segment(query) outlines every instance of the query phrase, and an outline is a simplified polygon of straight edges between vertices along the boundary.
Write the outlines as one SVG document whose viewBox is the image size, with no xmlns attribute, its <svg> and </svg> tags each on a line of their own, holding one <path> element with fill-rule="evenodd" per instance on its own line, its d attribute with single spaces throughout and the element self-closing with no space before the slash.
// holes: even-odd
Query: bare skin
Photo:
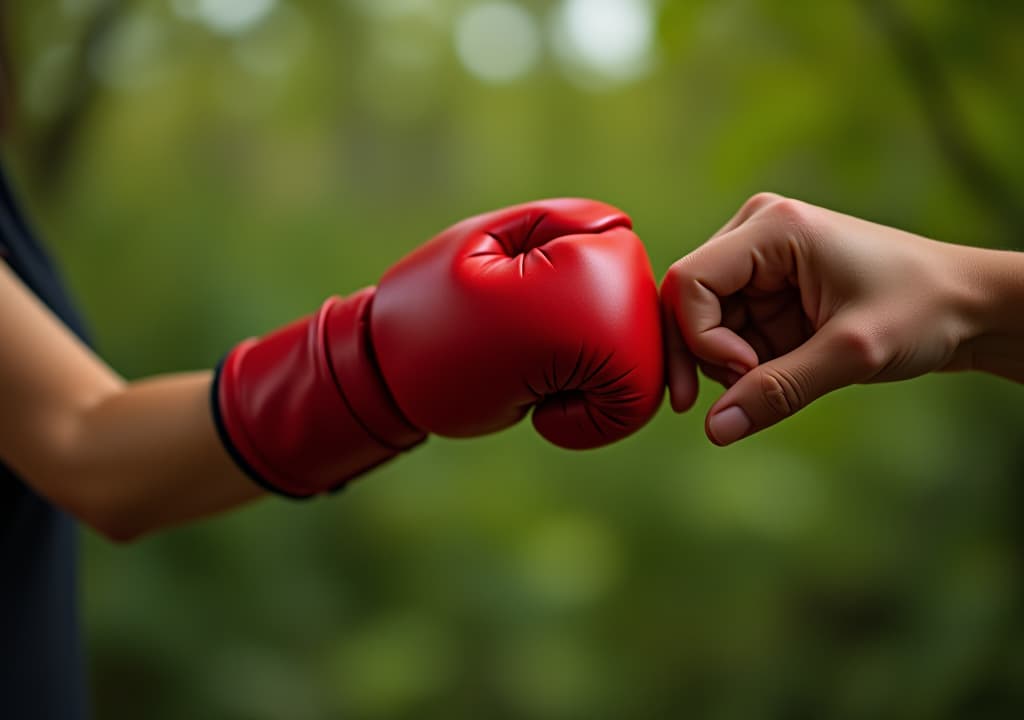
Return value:
<svg viewBox="0 0 1024 720">
<path fill-rule="evenodd" d="M 0 381 L 0 457 L 38 493 L 114 541 L 129 541 L 145 533 L 221 512 L 263 495 L 263 491 L 237 469 L 218 439 L 209 408 L 210 371 L 164 376 L 127 384 L 83 344 L 0 261 Z"/>
<path fill-rule="evenodd" d="M 727 389 L 708 411 L 705 431 L 714 444 L 726 445 L 780 422 L 826 393 L 851 384 L 902 380 L 934 371 L 979 370 L 1024 383 L 1024 253 L 989 250 L 943 243 L 765 192 L 751 198 L 725 226 L 702 246 L 671 266 L 662 284 L 671 404 L 678 413 L 689 409 L 697 398 L 697 368 Z"/>
</svg>

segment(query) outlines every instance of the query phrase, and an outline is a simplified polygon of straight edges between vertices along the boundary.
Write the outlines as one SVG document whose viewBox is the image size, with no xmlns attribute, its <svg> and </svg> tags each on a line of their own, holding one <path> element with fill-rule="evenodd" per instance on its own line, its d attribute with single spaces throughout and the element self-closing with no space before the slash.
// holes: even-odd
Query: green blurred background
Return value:
<svg viewBox="0 0 1024 720">
<path fill-rule="evenodd" d="M 314 309 L 323 297 L 372 283 L 390 263 L 457 218 L 546 195 L 592 195 L 631 212 L 659 277 L 673 260 L 702 243 L 752 192 L 772 190 L 949 241 L 1024 249 L 1024 6 L 1019 2 L 668 0 L 473 2 L 469 0 L 25 0 L 4 3 L 20 99 L 18 123 L 4 153 L 91 320 L 102 355 L 127 377 L 212 366 L 232 343 Z M 546 445 L 527 424 L 468 442 L 437 439 L 331 499 L 299 505 L 271 499 L 226 517 L 116 548 L 88 534 L 82 574 L 91 676 L 99 718 L 297 720 L 328 718 L 1003 718 L 1024 713 L 1024 395 L 1019 387 L 981 376 L 935 376 L 897 385 L 858 387 L 829 396 L 785 424 L 726 450 L 708 444 L 702 415 L 719 390 L 707 382 L 696 411 L 677 417 L 666 408 L 644 431 L 613 447 L 577 455 Z"/>
</svg>

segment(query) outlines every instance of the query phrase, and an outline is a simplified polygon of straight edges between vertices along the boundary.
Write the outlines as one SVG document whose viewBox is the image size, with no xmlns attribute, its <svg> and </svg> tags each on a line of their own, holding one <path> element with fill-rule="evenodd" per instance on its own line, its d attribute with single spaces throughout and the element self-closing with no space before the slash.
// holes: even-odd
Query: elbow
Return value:
<svg viewBox="0 0 1024 720">
<path fill-rule="evenodd" d="M 61 473 L 63 477 L 74 477 L 78 480 L 73 483 L 62 483 L 61 492 L 53 492 L 53 488 L 40 489 L 38 484 L 30 483 L 39 495 L 83 525 L 113 544 L 121 545 L 131 543 L 145 536 L 155 528 L 147 524 L 146 514 L 140 511 L 128 498 L 120 497 L 119 493 L 111 492 L 106 484 L 90 482 L 86 473 Z"/>
<path fill-rule="evenodd" d="M 94 487 L 93 491 L 73 499 L 65 504 L 65 509 L 82 523 L 112 544 L 125 545 L 140 539 L 154 529 L 146 523 L 145 514 L 124 499 L 112 494 L 96 492 Z"/>
<path fill-rule="evenodd" d="M 84 518 L 80 518 L 94 531 L 111 544 L 120 545 L 126 545 L 142 538 L 147 534 L 147 530 L 131 518 L 118 513 L 104 513 Z"/>
<path fill-rule="evenodd" d="M 122 421 L 105 419 L 98 411 L 108 399 L 116 395 L 119 387 L 112 387 L 85 407 L 75 406 L 40 423 L 35 451 L 21 474 L 38 493 L 108 541 L 118 545 L 134 542 L 157 528 L 153 525 L 160 508 L 147 498 L 145 477 L 137 477 L 137 469 L 132 463 L 120 461 L 119 457 L 124 454 L 121 437 L 116 431 L 125 432 Z"/>
<path fill-rule="evenodd" d="M 115 545 L 126 545 L 145 538 L 160 529 L 160 523 L 146 508 L 145 504 L 138 503 L 136 498 L 113 495 L 99 494 L 93 496 L 85 507 L 80 507 L 78 512 L 74 513 L 78 519 L 107 541 Z"/>
<path fill-rule="evenodd" d="M 52 463 L 43 473 L 52 480 L 47 485 L 61 491 L 49 493 L 50 499 L 88 528 L 112 544 L 123 545 L 139 540 L 154 529 L 138 491 L 139 484 L 129 475 L 94 462 L 89 453 L 81 451 L 80 446 L 71 445 L 60 452 L 53 452 Z"/>
<path fill-rule="evenodd" d="M 110 543 L 119 545 L 131 543 L 146 535 L 151 528 L 146 526 L 145 514 L 140 512 L 130 495 L 123 492 L 123 483 L 110 483 L 107 478 L 99 478 L 84 468 L 61 467 L 60 476 L 76 480 L 63 483 L 64 492 L 48 494 L 50 501 Z"/>
</svg>

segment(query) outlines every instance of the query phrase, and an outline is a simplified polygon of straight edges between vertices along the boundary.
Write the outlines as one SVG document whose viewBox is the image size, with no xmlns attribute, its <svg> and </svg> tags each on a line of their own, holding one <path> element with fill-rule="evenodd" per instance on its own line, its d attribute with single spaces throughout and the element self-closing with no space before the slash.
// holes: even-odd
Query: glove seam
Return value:
<svg viewBox="0 0 1024 720">
<path fill-rule="evenodd" d="M 348 396 L 338 374 L 333 358 L 333 347 L 329 337 L 328 322 L 325 316 L 322 328 L 317 331 L 323 334 L 320 339 L 323 348 L 325 364 L 333 385 L 348 410 L 350 415 L 368 436 L 381 446 L 390 450 L 396 455 L 408 451 L 425 441 L 427 434 L 421 431 L 421 437 L 409 445 L 401 446 L 384 439 L 368 425 L 356 410 Z M 404 425 L 419 430 L 411 421 L 399 405 L 386 381 L 377 359 L 368 322 L 357 319 L 356 329 L 363 337 L 367 364 L 378 380 L 382 391 L 384 406 L 391 408 Z M 373 297 L 367 301 L 366 315 L 372 311 Z"/>
</svg>

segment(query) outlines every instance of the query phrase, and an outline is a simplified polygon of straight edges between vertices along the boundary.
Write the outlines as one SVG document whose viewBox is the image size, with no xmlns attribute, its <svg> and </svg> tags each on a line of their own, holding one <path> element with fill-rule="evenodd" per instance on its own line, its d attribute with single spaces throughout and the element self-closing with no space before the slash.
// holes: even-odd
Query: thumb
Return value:
<svg viewBox="0 0 1024 720">
<path fill-rule="evenodd" d="M 885 363 L 884 349 L 870 333 L 852 324 L 841 322 L 837 318 L 822 327 L 805 342 L 790 352 L 756 367 L 744 375 L 713 404 L 707 415 L 705 430 L 710 440 L 718 445 L 726 445 L 770 426 L 792 415 L 827 393 L 848 385 L 866 381 Z"/>
</svg>

